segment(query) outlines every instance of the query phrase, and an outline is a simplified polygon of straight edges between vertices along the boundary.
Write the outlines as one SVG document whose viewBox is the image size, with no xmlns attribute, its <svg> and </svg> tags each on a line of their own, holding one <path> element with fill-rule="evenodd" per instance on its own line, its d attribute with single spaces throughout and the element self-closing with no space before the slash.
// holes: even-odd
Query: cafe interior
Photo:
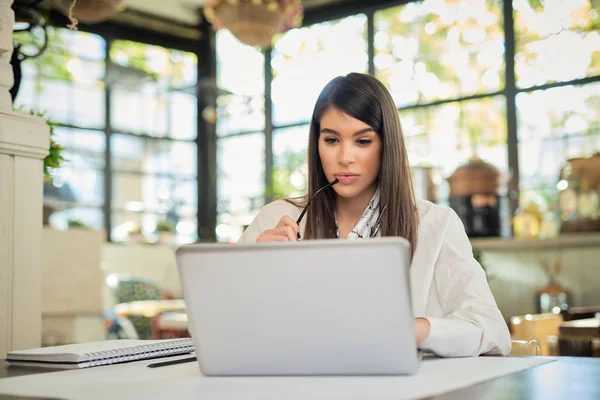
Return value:
<svg viewBox="0 0 600 400">
<path fill-rule="evenodd" d="M 28 156 L 0 136 L 0 160 L 14 157 L 14 180 L 0 170 L 0 191 L 16 196 L 0 196 L 0 252 L 6 268 L 0 268 L 0 288 L 12 306 L 0 309 L 3 335 L 27 325 L 27 334 L 12 335 L 14 341 L 31 339 L 34 347 L 117 339 L 157 339 L 189 337 L 187 318 L 175 257 L 177 246 L 193 243 L 235 243 L 263 205 L 275 200 L 307 194 L 307 142 L 310 119 L 317 96 L 329 79 L 352 72 L 368 73 L 381 80 L 389 90 L 398 109 L 412 173 L 415 197 L 453 208 L 461 220 L 513 339 L 513 354 L 600 357 L 600 3 L 592 0 L 395 0 L 290 0 L 286 1 L 202 0 L 14 0 L 13 55 L 0 58 L 0 107 L 22 117 L 0 117 L 0 124 L 14 127 L 32 151 Z M 39 282 L 40 291 L 16 278 L 25 270 Z M 41 315 L 41 324 L 26 322 L 31 310 Z M 6 343 L 0 354 L 23 344 Z"/>
</svg>

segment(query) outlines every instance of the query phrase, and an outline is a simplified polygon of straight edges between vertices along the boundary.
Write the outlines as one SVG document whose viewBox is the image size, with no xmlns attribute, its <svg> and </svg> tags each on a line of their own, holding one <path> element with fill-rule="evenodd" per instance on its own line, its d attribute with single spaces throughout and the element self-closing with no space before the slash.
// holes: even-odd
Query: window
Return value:
<svg viewBox="0 0 600 400">
<path fill-rule="evenodd" d="M 599 6 L 597 2 L 586 0 L 581 1 L 563 0 L 536 2 L 525 0 L 514 0 L 516 48 L 515 53 L 515 67 L 517 78 L 517 85 L 524 88 L 541 85 L 552 82 L 564 82 L 600 74 L 600 58 L 597 54 L 600 50 L 600 23 Z"/>
<path fill-rule="evenodd" d="M 515 166 L 508 163 L 518 155 L 522 204 L 532 198 L 552 199 L 555 194 L 557 174 L 562 164 L 570 157 L 587 156 L 600 150 L 599 108 L 600 76 L 600 8 L 591 0 L 567 0 L 545 1 L 515 0 L 508 4 L 501 0 L 424 0 L 371 11 L 372 19 L 360 14 L 297 29 L 276 36 L 265 60 L 262 52 L 240 44 L 227 34 L 219 32 L 218 41 L 229 50 L 219 46 L 217 51 L 242 54 L 249 64 L 243 71 L 247 80 L 271 86 L 271 110 L 264 110 L 264 89 L 230 91 L 244 94 L 247 98 L 222 99 L 222 103 L 239 114 L 236 118 L 225 116 L 218 120 L 220 135 L 241 134 L 245 131 L 267 132 L 272 138 L 257 138 L 245 151 L 268 149 L 258 142 L 270 143 L 272 160 L 260 173 L 271 177 L 272 187 L 264 188 L 263 180 L 255 182 L 268 199 L 303 195 L 306 191 L 306 149 L 310 117 L 318 94 L 331 78 L 351 72 L 366 72 L 372 64 L 375 76 L 388 87 L 398 108 L 411 166 L 417 174 L 433 169 L 435 182 L 438 186 L 436 202 L 446 204 L 449 190 L 446 180 L 458 166 L 477 156 L 496 166 L 501 171 L 501 183 L 509 181 Z M 229 188 L 246 179 L 241 171 L 224 174 L 226 157 L 221 156 L 219 182 Z M 515 45 L 505 42 L 507 21 L 503 20 L 505 6 L 513 7 Z M 232 76 L 240 58 L 219 55 L 221 70 Z M 272 81 L 264 83 L 263 63 L 270 64 Z M 367 34 L 369 21 L 373 23 L 374 41 L 368 44 Z M 505 59 L 514 59 L 514 86 L 510 68 L 506 68 Z M 501 185 L 504 205 L 514 197 Z M 252 220 L 256 210 L 247 210 L 245 224 Z M 237 235 L 220 226 L 231 242 Z M 271 126 L 259 118 L 270 113 Z M 420 197 L 425 194 L 423 182 L 418 182 Z M 517 119 L 516 130 L 506 122 Z M 232 221 L 228 214 L 220 214 L 227 223 Z M 368 58 L 368 47 L 372 47 L 373 59 Z M 511 105 L 516 104 L 516 116 Z"/>
<path fill-rule="evenodd" d="M 218 142 L 217 155 L 218 197 L 218 209 L 221 219 L 219 224 L 218 239 L 223 241 L 236 240 L 243 230 L 250 222 L 252 218 L 264 204 L 265 182 L 265 149 L 264 132 L 221 138 Z"/>
<path fill-rule="evenodd" d="M 217 102 L 219 119 L 217 123 L 218 145 L 218 212 L 217 240 L 235 242 L 266 200 L 304 195 L 306 191 L 306 149 L 308 137 L 308 125 L 318 93 L 331 78 L 351 72 L 367 72 L 368 64 L 365 15 L 358 15 L 290 31 L 275 37 L 270 59 L 272 82 L 265 82 L 265 54 L 255 48 L 243 45 L 227 31 L 218 31 L 217 36 L 217 80 L 219 96 Z M 267 165 L 265 155 L 266 146 L 265 85 L 271 85 L 272 109 L 266 111 L 271 113 L 273 121 L 271 128 L 273 165 Z M 265 187 L 266 173 L 272 178 L 272 188 Z"/>
<path fill-rule="evenodd" d="M 597 3 L 586 0 L 580 1 L 558 0 L 551 2 L 534 2 L 515 0 L 513 4 L 515 11 L 515 34 L 516 38 L 515 61 L 516 82 L 519 92 L 516 98 L 518 127 L 521 200 L 523 206 L 534 201 L 542 211 L 553 207 L 556 211 L 557 181 L 561 167 L 570 158 L 587 157 L 600 150 L 600 81 L 599 77 L 600 69 L 600 7 Z M 587 79 L 587 84 L 577 84 L 580 79 Z"/>
<path fill-rule="evenodd" d="M 276 127 L 306 122 L 310 120 L 316 99 L 326 83 L 336 76 L 345 75 L 351 72 L 367 72 L 368 66 L 366 31 L 366 16 L 359 15 L 289 31 L 274 40 L 271 65 L 273 73 L 272 89 L 273 123 Z"/>
<path fill-rule="evenodd" d="M 309 134 L 309 125 L 294 126 L 296 127 L 276 129 L 273 133 L 273 157 L 274 157 L 272 174 L 273 180 L 273 191 L 270 196 L 274 198 L 299 197 L 306 195 L 308 188 L 308 166 L 306 161 L 307 157 L 307 149 Z"/>
<path fill-rule="evenodd" d="M 479 157 L 494 165 L 506 176 L 508 172 L 506 137 L 505 101 L 503 96 L 496 96 L 480 100 L 460 101 L 434 106 L 416 108 L 400 111 L 400 118 L 411 168 L 424 167 L 433 168 L 437 177 L 444 178 L 437 181 L 438 188 L 435 200 L 439 203 L 446 204 L 448 198 L 449 188 L 445 180 L 460 166 L 473 157 Z"/>
<path fill-rule="evenodd" d="M 517 96 L 517 103 L 519 118 L 519 147 L 520 179 L 524 202 L 533 201 L 544 207 L 554 206 L 557 192 L 556 186 L 561 167 L 567 159 L 578 157 L 589 157 L 600 150 L 600 82 L 581 86 L 568 86 L 522 93 Z"/>
<path fill-rule="evenodd" d="M 197 237 L 197 207 L 198 191 L 197 168 L 197 99 L 196 95 L 197 59 L 196 54 L 124 40 L 113 40 L 107 53 L 107 42 L 100 36 L 83 32 L 49 27 L 49 48 L 39 57 L 23 62 L 23 80 L 14 106 L 45 113 L 60 126 L 55 127 L 55 140 L 64 147 L 65 164 L 53 173 L 52 179 L 44 185 L 45 205 L 54 209 L 49 222 L 57 228 L 66 229 L 72 220 L 79 220 L 90 228 L 110 230 L 110 239 L 126 242 L 133 227 L 139 228 L 147 242 L 157 241 L 157 222 L 168 219 L 175 229 L 174 243 L 194 242 Z M 31 46 L 32 38 L 22 34 L 16 38 L 25 46 Z M 112 189 L 112 198 L 107 199 L 107 177 Z"/>
<path fill-rule="evenodd" d="M 264 204 L 265 186 L 265 72 L 265 57 L 261 50 L 240 43 L 232 34 L 225 30 L 217 32 L 216 41 L 217 67 L 217 124 L 216 129 L 218 137 L 217 148 L 217 240 L 224 242 L 236 241 L 239 236 Z"/>
<path fill-rule="evenodd" d="M 504 51 L 504 33 L 502 25 L 502 1 L 487 0 L 483 1 L 415 2 L 374 12 L 374 58 L 375 76 L 387 85 L 398 107 L 410 164 L 414 172 L 421 168 L 432 169 L 438 187 L 434 198 L 429 199 L 447 205 L 449 190 L 446 180 L 454 170 L 475 156 L 493 164 L 507 177 L 509 171 L 507 151 L 506 98 L 498 93 L 504 89 L 505 78 Z M 415 188 L 424 183 L 415 175 Z M 426 197 L 417 190 L 417 197 Z M 468 99 L 475 95 L 482 98 Z"/>
<path fill-rule="evenodd" d="M 196 231 L 197 185 L 197 146 L 195 142 L 197 127 L 197 99 L 187 92 L 195 90 L 197 57 L 192 54 L 136 42 L 118 40 L 113 42 L 110 50 L 111 64 L 106 80 L 111 89 L 111 150 L 113 198 L 112 235 L 115 240 L 125 240 L 132 226 L 137 226 L 148 240 L 157 240 L 157 221 L 168 220 L 173 227 L 179 243 L 194 241 L 197 237 L 189 231 Z"/>
<path fill-rule="evenodd" d="M 414 2 L 401 6 L 375 12 L 375 55 L 374 59 L 375 75 L 388 86 L 398 106 L 425 103 L 438 100 L 458 98 L 479 93 L 497 92 L 504 87 L 504 35 L 502 27 L 502 2 L 493 0 L 479 1 L 435 1 Z"/>
<path fill-rule="evenodd" d="M 44 114 L 60 126 L 54 128 L 55 140 L 65 147 L 64 155 L 65 161 L 61 168 L 52 172 L 52 178 L 44 184 L 44 201 L 46 208 L 53 210 L 49 222 L 57 228 L 66 229 L 71 221 L 79 220 L 91 228 L 103 229 L 105 189 L 104 185 L 106 141 L 105 132 L 105 94 L 103 78 L 105 74 L 105 41 L 98 35 L 48 27 L 48 49 L 39 57 L 25 60 L 22 64 L 22 80 L 15 103 L 16 108 Z M 29 53 L 32 37 L 17 33 L 14 38 L 24 46 L 24 51 Z"/>
</svg>

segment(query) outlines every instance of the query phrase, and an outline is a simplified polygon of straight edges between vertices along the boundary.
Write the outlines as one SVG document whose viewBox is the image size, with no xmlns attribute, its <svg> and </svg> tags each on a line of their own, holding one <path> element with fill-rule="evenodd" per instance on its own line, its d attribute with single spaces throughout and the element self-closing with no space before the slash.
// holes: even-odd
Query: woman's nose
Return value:
<svg viewBox="0 0 600 400">
<path fill-rule="evenodd" d="M 354 151 L 350 145 L 342 145 L 340 148 L 339 160 L 340 164 L 344 165 L 348 165 L 354 162 L 355 158 Z"/>
</svg>

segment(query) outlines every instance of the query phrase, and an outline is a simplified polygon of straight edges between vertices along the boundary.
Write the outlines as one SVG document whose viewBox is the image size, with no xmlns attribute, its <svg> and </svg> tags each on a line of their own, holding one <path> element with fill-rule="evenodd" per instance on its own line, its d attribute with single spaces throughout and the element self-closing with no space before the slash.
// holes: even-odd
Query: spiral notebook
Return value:
<svg viewBox="0 0 600 400">
<path fill-rule="evenodd" d="M 59 346 L 10 352 L 7 356 L 8 365 L 69 369 L 86 368 L 114 364 L 186 354 L 194 352 L 194 345 L 191 337 L 181 339 L 153 340 L 112 340 Z"/>
</svg>

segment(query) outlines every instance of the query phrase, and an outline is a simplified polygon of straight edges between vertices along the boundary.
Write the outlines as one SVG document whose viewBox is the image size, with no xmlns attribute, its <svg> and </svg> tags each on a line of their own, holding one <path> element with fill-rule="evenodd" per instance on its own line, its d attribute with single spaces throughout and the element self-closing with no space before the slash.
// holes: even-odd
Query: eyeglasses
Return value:
<svg viewBox="0 0 600 400">
<path fill-rule="evenodd" d="M 339 181 L 340 180 L 336 179 L 335 180 L 326 185 L 318 190 L 308 201 L 302 212 L 298 218 L 296 222 L 299 225 L 305 214 L 310 204 L 315 197 L 321 192 L 325 189 L 330 187 L 339 182 Z"/>
</svg>

